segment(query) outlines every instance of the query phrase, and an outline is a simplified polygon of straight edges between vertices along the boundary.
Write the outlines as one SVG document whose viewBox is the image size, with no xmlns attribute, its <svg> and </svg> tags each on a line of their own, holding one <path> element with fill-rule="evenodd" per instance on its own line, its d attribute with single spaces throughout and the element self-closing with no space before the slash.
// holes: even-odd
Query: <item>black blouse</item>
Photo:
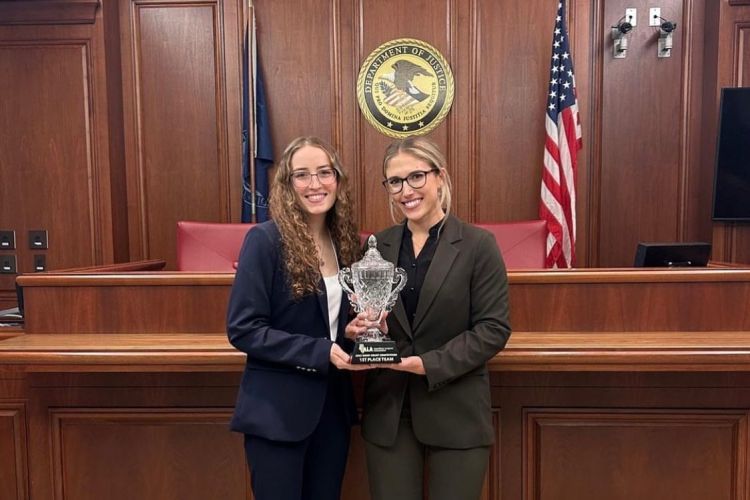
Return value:
<svg viewBox="0 0 750 500">
<path fill-rule="evenodd" d="M 414 249 L 411 232 L 407 224 L 404 224 L 404 231 L 398 259 L 398 266 L 404 269 L 407 274 L 407 282 L 400 295 L 409 321 L 412 327 L 416 313 L 419 296 L 428 270 L 432 261 L 437 245 L 440 227 L 444 221 L 442 220 L 430 228 L 428 238 L 418 256 L 414 256 Z"/>
</svg>

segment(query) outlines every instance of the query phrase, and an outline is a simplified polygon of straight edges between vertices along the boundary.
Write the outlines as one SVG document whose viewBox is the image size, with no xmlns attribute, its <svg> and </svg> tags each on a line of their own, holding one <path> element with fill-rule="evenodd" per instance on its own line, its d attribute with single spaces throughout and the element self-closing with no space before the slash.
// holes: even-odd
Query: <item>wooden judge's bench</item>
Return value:
<svg viewBox="0 0 750 500">
<path fill-rule="evenodd" d="M 750 269 L 710 268 L 677 270 L 591 270 L 510 272 L 513 334 L 506 349 L 491 362 L 494 418 L 497 435 L 483 496 L 489 499 L 692 499 L 709 500 L 749 498 L 748 434 L 750 403 Z M 224 315 L 233 275 L 158 271 L 159 261 L 74 271 L 21 276 L 26 312 L 24 328 L 0 328 L 0 492 L 0 499 L 245 499 L 250 495 L 241 437 L 227 429 L 245 356 L 227 344 Z M 368 499 L 362 441 L 355 427 L 345 486 L 345 499 Z"/>
</svg>

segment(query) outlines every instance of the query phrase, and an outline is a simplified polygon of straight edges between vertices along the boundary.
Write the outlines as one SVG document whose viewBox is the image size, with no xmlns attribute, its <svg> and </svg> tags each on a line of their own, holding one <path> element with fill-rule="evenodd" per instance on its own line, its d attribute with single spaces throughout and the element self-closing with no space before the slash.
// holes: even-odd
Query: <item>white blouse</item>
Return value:
<svg viewBox="0 0 750 500">
<path fill-rule="evenodd" d="M 323 277 L 326 289 L 329 317 L 330 339 L 335 342 L 337 336 L 339 315 L 343 291 L 338 279 L 338 275 L 336 274 L 328 277 Z"/>
</svg>

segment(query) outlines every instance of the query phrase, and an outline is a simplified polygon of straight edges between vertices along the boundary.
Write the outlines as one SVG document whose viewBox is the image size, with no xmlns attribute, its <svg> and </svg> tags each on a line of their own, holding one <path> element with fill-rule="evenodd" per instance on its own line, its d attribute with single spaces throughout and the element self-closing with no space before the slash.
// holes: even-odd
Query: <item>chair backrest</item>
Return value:
<svg viewBox="0 0 750 500">
<path fill-rule="evenodd" d="M 255 224 L 221 223 L 184 221 L 178 221 L 177 226 L 177 270 L 184 271 L 232 272 L 235 270 L 240 250 L 246 234 Z"/>
<path fill-rule="evenodd" d="M 495 237 L 507 269 L 544 269 L 546 249 L 547 229 L 546 220 L 532 220 L 530 221 L 523 221 L 500 223 L 476 223 L 475 225 L 490 231 Z"/>
</svg>

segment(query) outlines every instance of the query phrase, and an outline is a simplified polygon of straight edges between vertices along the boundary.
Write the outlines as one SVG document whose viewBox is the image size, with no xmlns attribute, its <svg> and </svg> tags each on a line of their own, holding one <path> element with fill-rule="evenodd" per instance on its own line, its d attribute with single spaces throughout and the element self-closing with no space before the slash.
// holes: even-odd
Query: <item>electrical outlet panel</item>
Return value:
<svg viewBox="0 0 750 500">
<path fill-rule="evenodd" d="M 655 27 L 659 27 L 661 24 L 661 17 L 660 8 L 655 7 L 649 9 L 649 26 Z"/>
<path fill-rule="evenodd" d="M 625 18 L 624 20 L 631 24 L 634 27 L 638 26 L 637 25 L 637 9 L 635 8 L 626 8 L 625 14 Z"/>
<path fill-rule="evenodd" d="M 28 234 L 29 234 L 29 248 L 34 249 L 48 249 L 48 235 L 46 230 L 30 230 Z"/>
<path fill-rule="evenodd" d="M 8 250 L 15 249 L 16 247 L 15 235 L 15 231 L 11 230 L 0 230 L 0 250 Z"/>
<path fill-rule="evenodd" d="M 12 254 L 10 255 L 0 255 L 0 274 L 17 274 L 16 256 Z"/>
<path fill-rule="evenodd" d="M 34 265 L 34 272 L 41 272 L 46 271 L 46 256 L 43 254 L 37 254 L 39 255 L 34 255 L 33 259 Z"/>
</svg>

